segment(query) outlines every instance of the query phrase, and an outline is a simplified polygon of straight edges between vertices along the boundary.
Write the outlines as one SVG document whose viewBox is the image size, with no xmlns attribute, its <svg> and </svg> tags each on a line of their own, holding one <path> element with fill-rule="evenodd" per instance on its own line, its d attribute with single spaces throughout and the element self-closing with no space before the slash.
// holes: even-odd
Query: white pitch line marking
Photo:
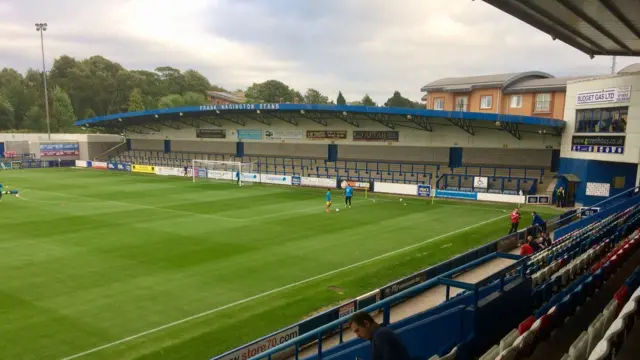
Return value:
<svg viewBox="0 0 640 360">
<path fill-rule="evenodd" d="M 454 245 L 451 243 L 443 245 L 439 248 L 444 248 Z"/>
<path fill-rule="evenodd" d="M 501 216 L 441 235 L 388 253 L 384 254 L 322 274 L 294 283 L 259 294 L 225 305 L 176 321 L 112 342 L 86 351 L 63 358 L 62 360 L 69 360 L 78 358 L 117 345 L 169 328 L 198 318 L 258 299 L 285 290 L 349 269 L 356 267 L 387 257 L 394 255 L 455 234 L 469 230 L 505 217 L 505 214 Z"/>
</svg>

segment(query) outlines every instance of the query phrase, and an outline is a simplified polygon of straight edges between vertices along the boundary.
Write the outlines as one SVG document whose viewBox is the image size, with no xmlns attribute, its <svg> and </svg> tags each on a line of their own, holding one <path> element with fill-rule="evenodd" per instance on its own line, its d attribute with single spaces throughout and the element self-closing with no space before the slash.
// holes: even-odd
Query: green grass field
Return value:
<svg viewBox="0 0 640 360">
<path fill-rule="evenodd" d="M 507 213 L 511 206 L 438 201 L 433 205 L 425 199 L 411 199 L 401 202 L 395 197 L 356 195 L 353 208 L 327 214 L 323 210 L 324 190 L 255 185 L 240 188 L 230 183 L 192 182 L 188 179 L 74 169 L 43 169 L 0 172 L 0 184 L 22 190 L 20 198 L 5 196 L 0 206 L 0 359 L 206 359 L 292 323 L 321 308 L 360 295 L 416 271 L 503 236 L 509 228 Z M 341 195 L 334 191 L 334 203 L 341 204 Z M 341 293 L 330 290 L 331 285 L 345 290 Z M 531 222 L 526 212 L 522 224 Z M 540 209 L 545 219 L 552 215 Z"/>
</svg>

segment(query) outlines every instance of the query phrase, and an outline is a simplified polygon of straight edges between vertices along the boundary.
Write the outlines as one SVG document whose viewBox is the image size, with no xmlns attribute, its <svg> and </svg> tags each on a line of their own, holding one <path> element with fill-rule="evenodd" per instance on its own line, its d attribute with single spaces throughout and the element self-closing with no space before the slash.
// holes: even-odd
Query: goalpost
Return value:
<svg viewBox="0 0 640 360">
<path fill-rule="evenodd" d="M 244 184 L 251 184 L 250 180 L 243 181 L 243 174 L 253 174 L 253 163 L 246 163 L 231 161 L 203 160 L 194 160 L 192 161 L 191 176 L 194 183 L 197 179 L 203 179 L 226 180 L 236 182 L 240 187 Z"/>
</svg>

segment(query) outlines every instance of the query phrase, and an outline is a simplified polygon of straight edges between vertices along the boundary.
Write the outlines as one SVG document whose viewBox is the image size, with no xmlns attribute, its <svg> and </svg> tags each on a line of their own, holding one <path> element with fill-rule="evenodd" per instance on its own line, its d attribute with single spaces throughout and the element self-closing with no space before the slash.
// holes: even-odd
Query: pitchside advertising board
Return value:
<svg viewBox="0 0 640 360">
<path fill-rule="evenodd" d="M 526 197 L 526 203 L 529 204 L 550 204 L 551 200 L 549 196 L 547 195 L 530 195 Z"/>
<path fill-rule="evenodd" d="M 299 336 L 299 330 L 298 326 L 294 326 L 276 334 L 271 335 L 237 350 L 214 358 L 211 360 L 247 360 L 271 349 L 279 345 L 296 338 Z M 272 355 L 272 358 L 277 359 L 292 350 L 288 349 Z"/>
<path fill-rule="evenodd" d="M 348 180 L 342 179 L 337 179 L 337 188 L 344 189 L 349 185 L 354 189 L 357 190 L 363 190 L 372 191 L 373 189 L 373 182 L 363 181 Z"/>
<path fill-rule="evenodd" d="M 95 169 L 107 170 L 108 168 L 108 163 L 104 162 L 98 162 L 94 161 L 92 162 L 91 163 L 91 167 Z"/>
<path fill-rule="evenodd" d="M 75 156 L 79 155 L 79 143 L 49 143 L 47 144 L 40 144 L 40 157 L 61 156 Z"/>
<path fill-rule="evenodd" d="M 474 192 L 453 191 L 447 190 L 438 190 L 437 189 L 435 197 L 446 198 L 456 199 L 469 200 L 477 200 L 478 198 L 478 194 Z"/>
<path fill-rule="evenodd" d="M 149 165 L 145 165 L 133 164 L 132 167 L 132 172 L 146 173 L 150 174 L 154 174 L 156 173 L 155 166 Z"/>
<path fill-rule="evenodd" d="M 431 197 L 432 195 L 432 189 L 430 185 L 420 184 L 418 185 L 417 186 L 417 196 L 424 197 Z"/>
<path fill-rule="evenodd" d="M 325 188 L 337 188 L 337 178 L 324 178 L 304 177 L 300 177 L 300 186 L 314 187 Z"/>
<path fill-rule="evenodd" d="M 269 184 L 284 185 L 292 185 L 292 181 L 291 176 L 282 175 L 264 174 L 260 174 L 260 182 Z"/>
</svg>

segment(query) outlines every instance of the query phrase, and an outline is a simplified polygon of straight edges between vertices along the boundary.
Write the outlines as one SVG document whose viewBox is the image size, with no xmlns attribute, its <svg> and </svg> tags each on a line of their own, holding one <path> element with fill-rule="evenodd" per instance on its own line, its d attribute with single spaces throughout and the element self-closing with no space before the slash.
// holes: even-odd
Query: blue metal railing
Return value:
<svg viewBox="0 0 640 360">
<path fill-rule="evenodd" d="M 371 313 L 377 311 L 383 311 L 383 324 L 387 326 L 390 322 L 390 310 L 393 305 L 415 296 L 436 286 L 441 285 L 459 287 L 476 293 L 475 299 L 476 303 L 480 300 L 477 294 L 480 287 L 485 285 L 484 283 L 470 284 L 459 282 L 452 283 L 448 278 L 501 256 L 503 254 L 494 253 L 478 259 L 456 269 L 447 272 L 433 279 L 382 300 L 361 310 L 361 311 Z M 318 357 L 322 356 L 322 350 L 323 335 L 338 329 L 342 330 L 346 324 L 350 322 L 350 317 L 344 317 L 308 332 L 294 339 L 279 345 L 251 358 L 250 360 L 267 359 L 271 360 L 271 356 L 285 350 L 295 348 L 294 358 L 297 360 L 300 344 L 306 344 L 317 340 Z M 494 279 L 502 282 L 507 274 L 522 266 L 521 277 L 525 272 L 527 258 L 520 258 L 515 263 L 500 271 L 493 275 L 500 274 Z"/>
<path fill-rule="evenodd" d="M 640 186 L 638 186 L 624 191 L 591 206 L 583 208 L 582 210 L 574 209 L 568 211 L 546 221 L 547 227 L 550 232 L 554 230 L 570 223 L 581 217 L 587 213 L 595 209 L 602 210 L 614 205 L 619 202 L 631 197 L 640 195 Z"/>
</svg>

